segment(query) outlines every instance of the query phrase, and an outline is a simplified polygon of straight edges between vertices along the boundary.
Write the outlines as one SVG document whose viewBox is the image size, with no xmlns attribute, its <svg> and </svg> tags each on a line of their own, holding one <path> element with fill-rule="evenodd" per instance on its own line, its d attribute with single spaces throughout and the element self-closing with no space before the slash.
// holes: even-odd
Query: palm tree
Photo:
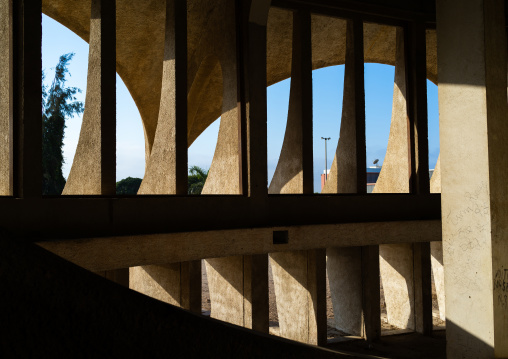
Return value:
<svg viewBox="0 0 508 359">
<path fill-rule="evenodd" d="M 193 195 L 200 195 L 206 181 L 209 170 L 206 171 L 198 166 L 193 166 L 189 168 L 188 185 L 188 194 Z"/>
</svg>

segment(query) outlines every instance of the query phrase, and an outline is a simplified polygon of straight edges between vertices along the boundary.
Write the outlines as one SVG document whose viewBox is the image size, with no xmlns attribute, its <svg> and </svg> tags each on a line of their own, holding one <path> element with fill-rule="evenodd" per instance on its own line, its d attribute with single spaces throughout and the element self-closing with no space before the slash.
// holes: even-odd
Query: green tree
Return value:
<svg viewBox="0 0 508 359">
<path fill-rule="evenodd" d="M 202 190 L 207 178 L 209 171 L 205 171 L 205 170 L 197 166 L 193 166 L 189 169 L 188 184 L 188 194 L 192 195 L 196 195 L 201 194 Z"/>
<path fill-rule="evenodd" d="M 138 178 L 137 178 L 128 177 L 116 183 L 116 194 L 123 195 L 136 195 L 138 191 L 142 181 L 142 179 Z"/>
<path fill-rule="evenodd" d="M 43 194 L 48 195 L 60 195 L 66 183 L 62 173 L 62 168 L 64 161 L 62 148 L 65 129 L 65 119 L 84 112 L 84 106 L 82 102 L 76 100 L 75 94 L 82 91 L 75 87 L 65 87 L 66 75 L 70 74 L 67 67 L 75 53 L 69 53 L 61 56 L 55 70 L 55 75 L 52 83 L 48 90 L 46 86 L 42 83 L 42 162 L 43 176 L 42 180 Z M 43 71 L 42 76 L 42 81 L 46 77 Z"/>
</svg>

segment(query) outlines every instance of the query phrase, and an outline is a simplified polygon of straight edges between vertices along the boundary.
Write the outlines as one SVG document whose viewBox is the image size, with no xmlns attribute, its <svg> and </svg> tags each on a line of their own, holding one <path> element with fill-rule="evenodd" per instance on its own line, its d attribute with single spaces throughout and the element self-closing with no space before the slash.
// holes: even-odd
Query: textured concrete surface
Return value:
<svg viewBox="0 0 508 359">
<path fill-rule="evenodd" d="M 145 132 L 147 160 L 152 148 L 156 132 L 161 94 L 164 47 L 164 0 L 135 1 L 129 0 L 117 1 L 117 70 L 130 92 L 141 114 Z M 213 49 L 220 48 L 223 39 L 214 32 L 211 25 L 224 14 L 224 10 L 219 3 L 202 0 L 188 0 L 188 61 L 189 65 L 188 76 L 189 104 L 188 131 L 190 145 L 197 136 L 221 115 L 221 94 L 220 67 L 217 60 L 210 56 Z M 268 21 L 268 32 L 267 83 L 270 85 L 289 77 L 291 70 L 291 13 L 282 10 L 271 8 Z M 341 20 L 320 16 L 312 16 L 313 40 L 313 69 L 344 63 L 345 55 L 343 40 L 329 46 L 325 41 L 318 41 L 328 37 L 328 31 L 337 31 L 337 37 L 345 40 L 345 23 Z M 90 0 L 70 3 L 64 0 L 43 0 L 43 12 L 69 28 L 86 41 L 90 40 Z M 395 48 L 394 28 L 370 23 L 365 25 L 365 61 L 395 65 L 395 53 L 386 50 Z M 429 30 L 427 55 L 428 61 L 428 76 L 433 82 L 437 82 L 436 49 L 435 31 Z M 150 33 L 150 41 L 146 41 L 145 33 Z M 207 93 L 201 97 L 199 93 Z"/>
<path fill-rule="evenodd" d="M 327 269 L 329 285 L 332 298 L 335 327 L 343 332 L 359 336 L 362 332 L 362 286 L 361 247 L 348 248 L 340 247 L 327 248 Z M 356 132 L 355 109 L 355 99 L 353 91 L 354 85 L 354 62 L 352 24 L 348 24 L 345 43 L 346 51 L 345 60 L 344 93 L 340 126 L 339 140 L 328 178 L 322 191 L 323 194 L 330 193 L 357 193 L 356 173 L 358 164 L 356 162 Z M 320 39 L 320 41 L 326 41 L 331 45 L 337 42 L 333 37 L 326 39 Z"/>
<path fill-rule="evenodd" d="M 415 329 L 414 314 L 414 296 L 413 273 L 413 252 L 411 244 L 400 244 L 396 245 L 380 245 L 380 263 L 381 283 L 383 287 L 386 306 L 388 323 L 402 329 Z"/>
<path fill-rule="evenodd" d="M 155 137 L 151 152 L 146 165 L 146 170 L 138 194 L 177 194 L 176 179 L 176 118 L 177 114 L 176 83 L 175 38 L 174 3 L 168 3 L 165 13 L 169 14 L 165 20 L 164 53 L 162 84 L 159 113 Z M 165 302 L 200 312 L 201 308 L 191 308 L 191 302 L 201 303 L 201 283 L 188 283 L 196 278 L 200 280 L 200 261 L 195 266 L 188 263 L 176 263 L 159 266 L 153 265 L 144 267 L 140 266 L 130 268 L 130 288 Z M 197 276 L 185 276 L 183 272 L 185 269 L 198 272 Z M 186 288 L 190 289 L 188 293 L 184 292 Z"/>
<path fill-rule="evenodd" d="M 243 275 L 244 272 L 242 255 L 241 256 L 231 257 L 216 259 L 210 259 L 206 261 L 206 270 L 210 292 L 211 310 L 211 317 L 232 323 L 240 326 L 244 326 L 244 298 Z"/>
<path fill-rule="evenodd" d="M 201 43 L 202 47 L 198 49 L 202 56 L 212 56 L 219 60 L 219 73 L 223 77 L 215 82 L 209 80 L 203 74 L 203 81 L 208 80 L 210 85 L 217 84 L 214 88 L 209 88 L 204 97 L 196 96 L 197 101 L 207 98 L 211 99 L 215 96 L 222 96 L 222 100 L 218 99 L 217 103 L 222 105 L 219 133 L 212 162 L 202 194 L 240 194 L 239 169 L 239 154 L 237 90 L 236 44 L 234 14 L 234 2 L 230 0 L 215 2 L 216 8 L 207 23 L 208 27 Z M 252 311 L 249 301 L 245 299 L 246 292 L 252 292 L 246 286 L 256 282 L 257 278 L 253 278 L 244 270 L 245 258 L 241 256 L 207 259 L 205 263 L 211 300 L 211 317 L 242 326 L 252 327 Z M 189 128 L 190 135 L 200 120 L 196 116 Z M 205 63 L 204 71 L 213 70 L 213 66 Z M 190 102 L 194 97 L 189 96 L 189 109 L 198 104 Z M 200 83 L 194 83 L 192 87 L 201 88 Z M 199 112 L 194 111 L 195 115 L 199 117 Z M 259 280 L 268 281 L 267 277 Z M 212 116 L 218 117 L 215 111 Z M 202 129 L 206 128 L 210 121 Z"/>
<path fill-rule="evenodd" d="M 320 307 L 324 302 L 326 311 L 325 296 L 325 286 L 320 286 L 310 274 L 315 272 L 321 263 L 314 263 L 311 259 L 313 254 L 308 251 L 270 253 L 270 263 L 273 276 L 280 331 L 282 337 L 313 344 L 322 344 L 320 335 L 321 327 L 326 331 L 326 315 L 322 318 L 317 314 Z M 302 80 L 299 68 L 303 60 L 300 56 L 299 52 L 291 47 L 292 51 L 291 72 L 291 83 L 287 122 L 284 140 L 278 162 L 268 190 L 269 194 L 295 194 L 304 192 L 303 161 L 303 135 L 302 131 L 304 118 L 301 110 L 302 106 Z M 285 39 L 299 39 L 299 32 L 290 22 L 285 31 L 292 30 Z M 279 14 L 288 17 L 294 18 L 291 12 L 284 11 Z M 278 49 L 268 39 L 268 49 Z M 325 257 L 316 256 L 318 261 L 325 261 Z M 278 15 L 277 11 L 270 10 L 270 14 Z M 268 27 L 273 26 L 269 20 Z M 323 271 L 326 263 L 322 263 Z"/>
<path fill-rule="evenodd" d="M 38 242 L 39 245 L 77 264 L 94 271 L 154 264 L 163 264 L 195 260 L 207 257 L 211 258 L 233 256 L 244 254 L 252 255 L 284 251 L 306 250 L 316 248 L 363 246 L 376 245 L 383 243 L 407 243 L 408 239 L 415 242 L 424 242 L 439 241 L 441 237 L 441 220 L 432 221 L 405 221 L 358 223 L 348 223 L 344 224 L 262 228 L 180 233 L 91 238 L 71 240 Z M 273 230 L 287 230 L 290 240 L 288 244 L 273 244 Z M 383 233 L 384 237 L 380 238 L 379 233 Z"/>
<path fill-rule="evenodd" d="M 507 240 L 506 226 L 507 168 L 499 165 L 507 156 L 504 136 L 508 131 L 506 92 L 506 63 L 503 1 L 465 0 L 438 1 L 439 56 L 442 163 L 443 167 L 443 216 L 444 258 L 446 265 L 449 357 L 508 357 L 508 321 L 506 296 Z M 158 127 L 163 71 L 163 0 L 143 1 L 118 1 L 118 70 L 132 94 L 141 112 L 145 131 L 147 160 L 152 152 Z M 209 29 L 232 8 L 201 0 L 189 1 L 189 104 L 189 143 L 222 113 L 226 125 L 220 124 L 223 139 L 233 129 L 234 107 L 232 96 L 222 95 L 230 85 L 232 69 L 222 57 L 209 56 L 214 48 L 220 48 L 225 39 Z M 69 179 L 69 193 L 100 193 L 97 183 L 97 134 L 94 111 L 96 91 L 97 56 L 94 24 L 89 22 L 90 1 L 44 0 L 42 10 L 91 43 L 87 110 L 73 170 L 73 179 Z M 271 12 L 269 24 L 268 84 L 273 83 L 288 77 L 291 71 L 291 47 L 287 40 L 291 16 L 275 8 Z M 395 156 L 407 164 L 407 145 L 401 140 L 393 140 L 398 133 L 407 135 L 402 125 L 405 121 L 392 120 L 389 148 L 376 192 L 407 192 L 407 168 L 397 163 Z M 237 188 L 228 181 L 238 182 L 237 157 L 227 157 L 239 147 L 233 140 L 220 139 L 207 193 L 238 193 Z M 393 28 L 370 24 L 365 24 L 365 60 L 395 65 Z M 81 295 L 68 299 L 69 285 L 77 282 L 66 277 L 65 266 L 56 271 L 36 271 L 37 280 L 30 282 L 30 290 L 23 289 L 32 300 L 24 307 L 40 309 L 46 304 L 55 305 L 53 300 L 40 301 L 41 296 L 34 296 L 33 283 L 39 284 L 55 275 L 62 275 L 65 286 L 58 287 L 58 301 L 66 301 L 64 308 L 74 308 L 76 298 L 87 298 Z M 21 263 L 26 265 L 28 258 L 45 260 L 39 256 L 28 257 L 8 247 L 2 254 L 17 253 L 16 260 L 0 261 L 11 277 L 20 280 L 6 282 L 15 289 L 2 291 L 7 296 L 20 294 L 15 285 L 24 285 L 26 271 L 12 271 Z M 321 67 L 341 63 L 345 60 L 344 46 L 323 47 L 315 40 L 313 67 Z M 328 30 L 336 27 L 340 33 L 345 31 L 344 22 L 318 17 L 312 24 L 315 38 L 326 36 Z M 437 78 L 435 32 L 428 31 L 428 77 L 435 82 Z M 393 269 L 402 264 L 408 269 L 407 260 L 390 258 L 396 255 L 395 247 L 387 247 L 385 269 Z M 39 334 L 41 325 L 56 320 L 43 310 L 33 311 L 43 319 L 33 324 Z M 394 93 L 394 113 L 401 113 L 402 86 L 396 86 Z M 26 336 L 26 320 L 33 320 L 34 316 L 26 316 L 24 322 L 10 319 L 9 323 L 21 323 L 19 337 Z M 56 328 L 69 328 L 61 305 L 52 310 L 65 325 Z M 298 188 L 288 181 L 281 181 L 277 186 L 279 193 L 286 186 Z M 54 299 L 54 289 L 42 288 L 43 294 Z M 402 277 L 411 271 L 395 270 L 391 275 Z M 86 315 L 105 313 L 92 306 Z M 6 146 L 2 145 L 1 163 L 5 163 Z M 5 58 L 0 56 L 0 70 L 5 69 Z M 146 41 L 146 33 L 151 33 L 151 41 Z M 111 333 L 115 330 L 108 327 L 103 331 Z M 405 247 L 403 257 L 410 258 Z M 57 345 L 63 346 L 60 335 Z M 5 106 L 0 109 L 2 114 L 6 113 Z M 462 165 L 465 157 L 469 166 Z M 2 92 L 6 80 L 2 78 Z M 83 320 L 84 314 L 76 318 Z"/>
<path fill-rule="evenodd" d="M 409 193 L 408 165 L 407 120 L 406 94 L 405 71 L 403 35 L 402 28 L 397 31 L 397 45 L 395 49 L 397 56 L 397 60 L 395 66 L 395 72 L 392 111 L 390 130 L 386 153 L 381 171 L 379 177 L 373 190 L 373 193 Z"/>
<path fill-rule="evenodd" d="M 503 1 L 490 1 L 476 0 L 458 1 L 437 1 L 437 26 L 439 30 L 439 42 L 438 61 L 440 85 L 438 89 L 440 112 L 440 124 L 443 236 L 443 252 L 445 270 L 447 333 L 447 358 L 508 357 L 508 229 L 506 219 L 508 215 L 506 179 L 508 175 L 508 167 L 503 165 L 508 155 L 506 143 L 508 124 L 506 61 L 506 39 Z"/>
<path fill-rule="evenodd" d="M 338 135 L 339 139 L 328 178 L 321 193 L 357 193 L 356 169 L 358 165 L 356 162 L 356 131 L 355 108 L 355 97 L 352 91 L 354 87 L 354 53 L 352 33 L 351 28 L 347 34 L 346 53 L 342 113 L 340 124 L 340 131 Z M 337 42 L 328 40 L 331 44 Z M 330 40 L 336 40 L 335 36 Z M 359 165 L 363 167 L 364 163 Z"/>
<path fill-rule="evenodd" d="M 12 35 L 11 31 L 12 15 L 12 6 L 10 1 L 6 0 L 0 1 L 0 39 L 3 49 L 0 53 L 0 196 L 12 194 L 12 106 L 13 102 L 12 91 Z"/>
<path fill-rule="evenodd" d="M 129 288 L 159 300 L 176 306 L 180 306 L 181 302 L 180 273 L 180 263 L 175 263 L 162 266 L 154 266 L 132 267 L 129 271 Z"/>
<path fill-rule="evenodd" d="M 64 195 L 99 195 L 104 194 L 101 182 L 102 175 L 101 164 L 101 75 L 101 31 L 100 2 L 95 1 L 88 4 L 91 10 L 88 12 L 94 15 L 89 18 L 90 26 L 89 51 L 87 83 L 87 87 L 85 103 L 85 110 L 83 114 L 83 120 L 79 140 L 74 159 L 67 181 L 62 193 Z M 115 278 L 114 273 L 101 273 L 104 277 Z M 127 271 L 125 267 L 119 270 Z"/>
<path fill-rule="evenodd" d="M 218 144 L 204 193 L 227 194 L 238 193 L 238 163 L 237 148 L 236 75 L 233 24 L 222 20 L 225 13 L 233 11 L 233 6 L 226 1 L 212 5 L 198 0 L 189 2 L 189 117 L 189 143 L 222 113 Z M 140 193 L 172 193 L 171 148 L 171 117 L 167 109 L 172 94 L 165 90 L 173 78 L 163 62 L 164 34 L 163 1 L 151 1 L 140 3 L 124 1 L 118 3 L 117 15 L 118 19 L 117 69 L 127 85 L 137 104 L 143 119 L 146 141 L 147 173 Z M 89 105 L 85 118 L 71 177 L 64 193 L 97 193 L 97 155 L 101 151 L 91 139 L 97 138 L 96 117 L 93 113 L 93 105 Z M 291 40 L 292 16 L 290 12 L 271 8 L 268 24 L 268 84 L 274 83 L 288 77 L 291 71 Z M 43 11 L 68 26 L 91 44 L 87 103 L 95 105 L 93 84 L 94 68 L 94 25 L 89 25 L 87 17 L 90 2 L 84 1 L 71 9 L 61 1 L 43 1 Z M 345 62 L 345 47 L 343 41 L 336 41 L 331 45 L 324 40 L 333 29 L 339 39 L 345 39 L 345 21 L 319 16 L 312 16 L 313 42 L 313 67 L 317 68 Z M 395 53 L 389 50 L 395 47 L 395 28 L 371 24 L 365 24 L 365 58 L 367 62 L 395 63 Z M 302 155 L 289 145 L 284 148 L 271 187 L 271 193 L 300 193 L 301 175 L 296 159 Z M 429 32 L 428 41 L 428 58 L 435 59 L 435 37 Z M 284 143 L 297 143 L 299 134 L 293 132 L 289 123 Z M 436 80 L 435 62 L 429 61 L 429 78 Z M 149 30 L 154 41 L 146 42 L 144 38 L 134 35 Z M 233 259 L 216 259 L 222 261 L 237 262 Z M 238 268 L 238 275 L 242 276 L 243 269 Z M 145 18 L 151 21 L 138 21 Z"/>
<path fill-rule="evenodd" d="M 160 102 L 158 118 L 152 150 L 148 159 L 144 176 L 138 192 L 138 194 L 176 194 L 176 118 L 177 114 L 176 109 L 176 74 L 175 23 L 170 11 L 169 16 L 165 19 L 164 54 L 164 58 L 162 72 L 162 82 Z M 168 9 L 172 7 L 169 1 L 167 7 L 164 12 L 168 15 Z"/>
<path fill-rule="evenodd" d="M 85 103 L 85 107 L 79 139 L 71 169 L 65 186 L 62 194 L 67 195 L 93 195 L 102 193 L 101 182 L 101 72 L 101 63 L 100 59 L 101 49 L 101 18 L 100 17 L 89 18 L 90 25 L 89 28 L 89 50 L 87 84 Z M 90 14 L 91 4 L 89 3 L 89 7 L 88 14 Z"/>
<path fill-rule="evenodd" d="M 352 335 L 361 336 L 362 332 L 362 282 L 361 277 L 362 273 L 361 260 L 361 247 L 334 247 L 332 248 L 327 248 L 327 270 L 333 307 L 335 328 Z"/>
<path fill-rule="evenodd" d="M 406 95 L 403 33 L 402 29 L 396 30 L 396 57 L 394 87 L 391 125 L 386 154 L 379 177 L 372 193 L 409 193 L 408 162 L 408 147 Z M 388 320 L 389 324 L 405 329 L 414 329 L 414 294 L 412 245 L 408 244 L 398 245 L 380 245 L 380 272 L 384 293 Z"/>
<path fill-rule="evenodd" d="M 275 293 L 280 330 L 280 336 L 301 342 L 308 342 L 312 340 L 309 336 L 309 301 L 307 267 L 307 251 L 294 251 L 288 252 L 274 253 L 270 254 L 270 263 L 273 276 Z"/>
</svg>

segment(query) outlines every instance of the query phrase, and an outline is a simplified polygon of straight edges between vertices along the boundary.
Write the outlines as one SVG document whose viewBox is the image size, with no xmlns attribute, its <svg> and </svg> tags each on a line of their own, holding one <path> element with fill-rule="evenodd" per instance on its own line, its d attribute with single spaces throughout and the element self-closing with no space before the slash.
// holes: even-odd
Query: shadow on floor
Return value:
<svg viewBox="0 0 508 359">
<path fill-rule="evenodd" d="M 383 358 L 404 359 L 408 358 L 415 359 L 442 359 L 446 358 L 446 333 L 444 330 L 434 331 L 433 337 L 427 337 L 417 333 L 401 334 L 397 335 L 383 336 L 378 342 L 372 343 L 368 343 L 363 340 L 354 340 L 335 343 L 329 343 L 326 348 L 331 350 L 344 351 L 361 355 L 367 358 L 372 357 L 374 358 L 379 357 Z"/>
</svg>

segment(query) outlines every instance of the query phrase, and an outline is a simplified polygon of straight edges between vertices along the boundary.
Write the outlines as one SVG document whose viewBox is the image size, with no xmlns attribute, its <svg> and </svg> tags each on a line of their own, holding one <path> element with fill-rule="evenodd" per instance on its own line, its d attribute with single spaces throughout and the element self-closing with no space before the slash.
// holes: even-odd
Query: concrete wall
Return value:
<svg viewBox="0 0 508 359">
<path fill-rule="evenodd" d="M 506 81 L 506 39 L 503 1 L 487 1 L 477 0 L 457 1 L 437 1 L 437 10 L 440 124 L 443 232 L 443 248 L 446 290 L 447 352 L 449 358 L 508 357 L 508 306 L 506 300 L 506 279 L 508 252 L 507 228 L 508 208 L 506 204 L 508 168 L 503 164 L 508 155 L 505 138 L 508 132 Z"/>
</svg>

